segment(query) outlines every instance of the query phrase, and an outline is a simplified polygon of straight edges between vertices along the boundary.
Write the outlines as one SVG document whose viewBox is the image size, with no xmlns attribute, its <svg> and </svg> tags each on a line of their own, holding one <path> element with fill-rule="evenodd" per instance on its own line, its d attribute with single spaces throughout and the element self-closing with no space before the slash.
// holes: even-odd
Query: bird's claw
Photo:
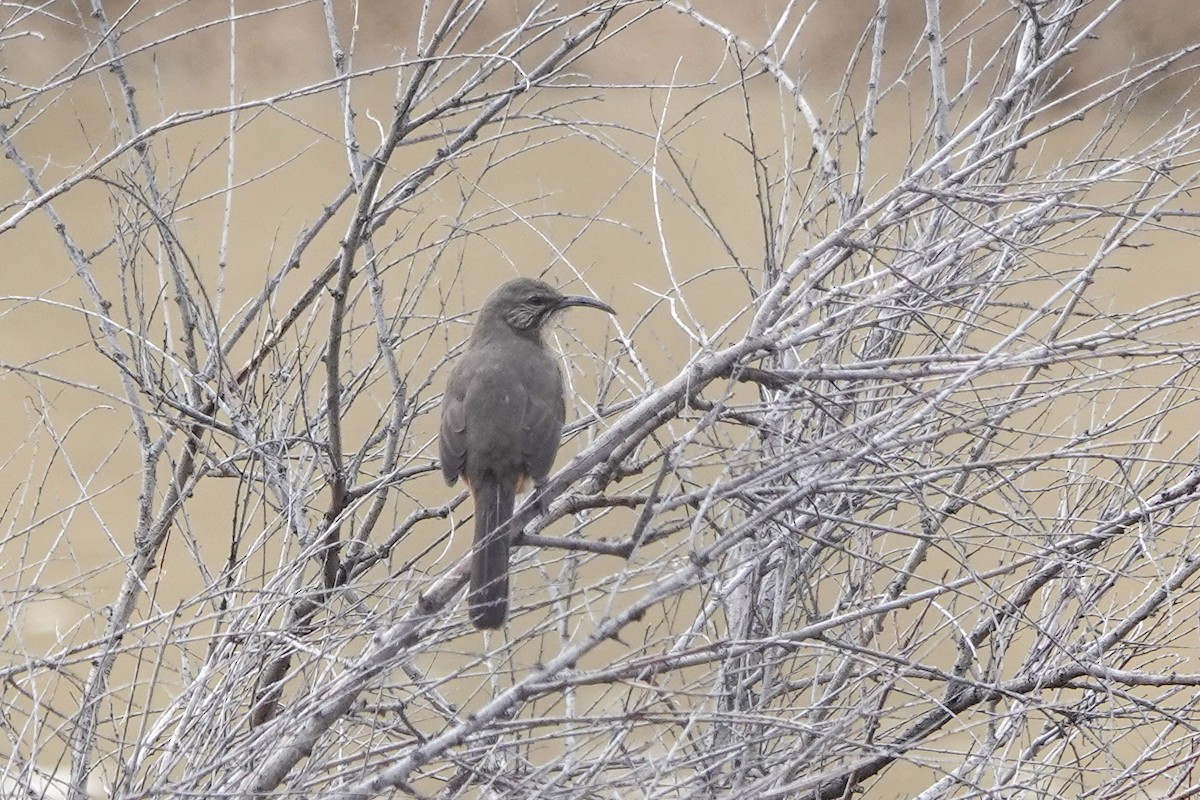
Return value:
<svg viewBox="0 0 1200 800">
<path fill-rule="evenodd" d="M 534 500 L 542 517 L 548 517 L 550 513 L 551 500 L 545 493 L 545 482 L 541 481 L 534 481 Z"/>
</svg>

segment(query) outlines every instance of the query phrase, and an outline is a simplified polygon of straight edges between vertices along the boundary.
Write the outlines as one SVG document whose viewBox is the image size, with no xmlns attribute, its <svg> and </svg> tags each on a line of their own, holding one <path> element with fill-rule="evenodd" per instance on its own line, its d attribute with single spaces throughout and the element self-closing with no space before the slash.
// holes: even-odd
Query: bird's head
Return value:
<svg viewBox="0 0 1200 800">
<path fill-rule="evenodd" d="M 564 295 L 546 283 L 533 279 L 521 278 L 507 282 L 496 289 L 486 300 L 480 318 L 487 320 L 501 320 L 515 331 L 537 334 L 556 312 L 573 306 L 579 306 L 595 308 L 615 315 L 614 309 L 596 298 L 580 295 Z"/>
</svg>

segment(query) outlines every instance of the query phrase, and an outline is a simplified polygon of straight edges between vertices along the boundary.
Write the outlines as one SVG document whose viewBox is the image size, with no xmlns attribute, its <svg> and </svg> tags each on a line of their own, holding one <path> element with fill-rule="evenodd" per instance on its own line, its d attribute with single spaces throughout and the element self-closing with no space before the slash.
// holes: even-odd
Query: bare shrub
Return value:
<svg viewBox="0 0 1200 800">
<path fill-rule="evenodd" d="M 4 793 L 135 797 L 370 796 L 675 797 L 1172 797 L 1191 786 L 1196 720 L 1196 422 L 1197 294 L 1187 250 L 1196 180 L 1193 46 L 1143 61 L 1102 50 L 1115 16 L 1133 3 L 876 3 L 849 52 L 814 65 L 814 36 L 846 3 L 772 3 L 764 37 L 719 16 L 729 6 L 635 0 L 549 4 L 434 0 L 378 18 L 356 4 L 111 6 L 95 3 L 5 6 L 2 142 L 7 158 L 0 241 L 11 280 L 0 307 L 8 416 L 2 525 Z M 568 364 L 569 442 L 546 489 L 549 511 L 525 501 L 509 628 L 485 637 L 469 628 L 462 599 L 471 502 L 441 483 L 432 449 L 439 395 L 477 303 L 495 283 L 520 273 L 605 297 L 621 311 L 611 327 L 556 331 Z M 650 49 L 666 71 L 636 79 Z"/>
</svg>

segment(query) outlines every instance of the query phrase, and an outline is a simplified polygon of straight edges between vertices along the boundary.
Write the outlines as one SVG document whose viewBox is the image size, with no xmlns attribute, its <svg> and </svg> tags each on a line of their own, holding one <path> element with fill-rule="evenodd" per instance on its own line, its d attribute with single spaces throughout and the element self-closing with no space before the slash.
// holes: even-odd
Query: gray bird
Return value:
<svg viewBox="0 0 1200 800">
<path fill-rule="evenodd" d="M 501 285 L 486 299 L 463 353 L 451 373 L 443 399 L 439 441 L 441 469 L 448 485 L 463 477 L 474 499 L 475 527 L 468 600 L 470 619 L 478 629 L 496 629 L 503 625 L 507 616 L 510 538 L 516 531 L 500 535 L 500 529 L 513 513 L 516 495 L 532 482 L 536 488 L 548 476 L 560 444 L 565 415 L 562 378 L 558 359 L 543 342 L 542 330 L 557 311 L 573 306 L 585 306 L 616 314 L 613 308 L 593 297 L 562 294 L 544 282 L 518 278 Z"/>
</svg>

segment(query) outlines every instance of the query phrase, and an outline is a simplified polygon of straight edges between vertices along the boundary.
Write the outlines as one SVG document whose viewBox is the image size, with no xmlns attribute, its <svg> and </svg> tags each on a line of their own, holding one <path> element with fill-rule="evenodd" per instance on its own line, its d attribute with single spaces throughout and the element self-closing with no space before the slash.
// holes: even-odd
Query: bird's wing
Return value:
<svg viewBox="0 0 1200 800">
<path fill-rule="evenodd" d="M 550 359 L 553 370 L 540 372 L 541 381 L 544 385 L 531 387 L 522 419 L 522 453 L 527 474 L 539 481 L 547 476 L 552 468 L 561 439 L 565 413 L 561 375 L 557 362 Z"/>
<path fill-rule="evenodd" d="M 442 402 L 442 414 L 439 433 L 439 454 L 441 470 L 448 484 L 453 484 L 465 469 L 467 448 L 466 423 L 466 381 L 461 378 L 461 369 L 457 368 L 451 374 Z"/>
</svg>

